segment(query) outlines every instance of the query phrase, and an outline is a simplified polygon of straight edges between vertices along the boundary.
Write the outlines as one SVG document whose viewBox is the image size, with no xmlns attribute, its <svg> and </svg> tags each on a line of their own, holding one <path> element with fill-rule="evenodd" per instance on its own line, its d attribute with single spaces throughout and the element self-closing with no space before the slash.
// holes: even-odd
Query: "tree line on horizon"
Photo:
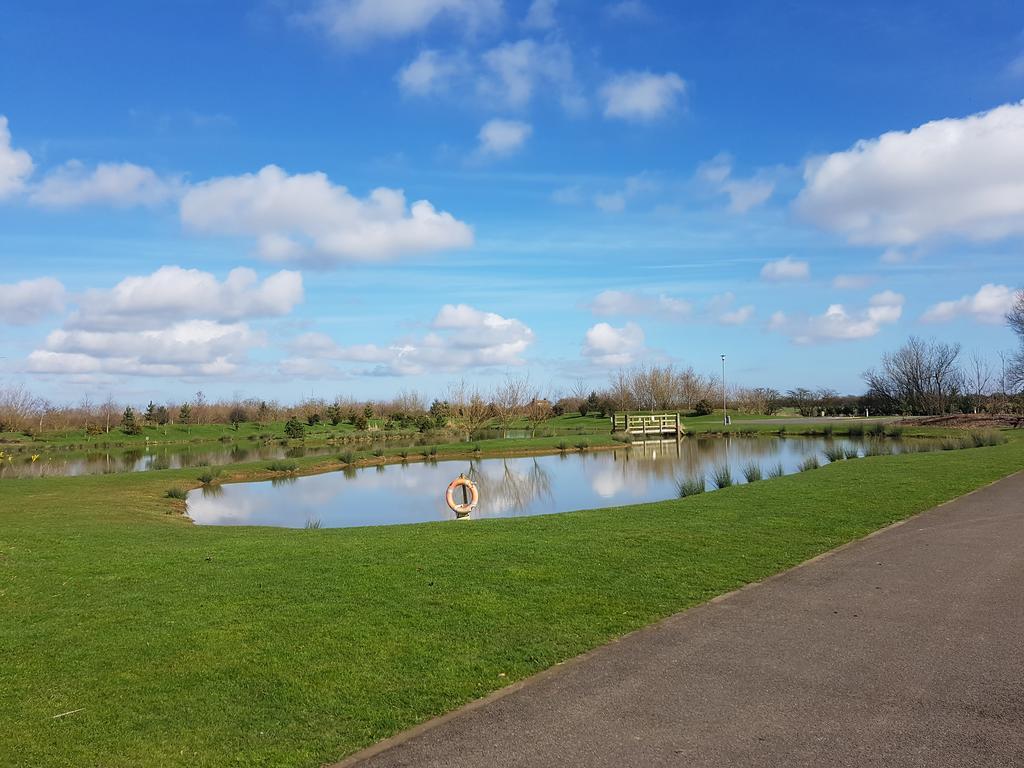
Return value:
<svg viewBox="0 0 1024 768">
<path fill-rule="evenodd" d="M 311 397 L 294 404 L 251 398 L 210 401 L 201 391 L 187 401 L 138 405 L 119 403 L 112 396 L 98 404 L 85 397 L 78 405 L 54 405 L 22 386 L 0 387 L 0 432 L 30 433 L 79 429 L 98 435 L 118 428 L 130 434 L 142 432 L 143 427 L 176 424 L 266 424 L 283 421 L 304 426 L 350 423 L 358 429 L 378 428 L 426 431 L 456 425 L 471 432 L 493 422 L 505 428 L 522 418 L 534 426 L 566 412 L 607 416 L 620 411 L 665 411 L 706 416 L 722 405 L 722 378 L 669 364 L 618 369 L 601 388 L 583 379 L 575 381 L 565 393 L 543 393 L 525 377 L 509 376 L 490 391 L 459 380 L 430 402 L 416 390 L 403 391 L 391 399 L 371 401 L 341 396 L 330 399 Z M 769 416 L 789 408 L 803 416 L 938 415 L 953 413 L 1024 413 L 1024 291 L 1019 291 L 1006 320 L 1019 339 L 1017 351 L 1001 357 L 997 366 L 975 353 L 965 357 L 960 345 L 911 336 L 899 349 L 883 355 L 878 365 L 863 373 L 866 389 L 861 395 L 842 394 L 827 388 L 795 387 L 784 392 L 770 387 L 730 386 L 724 396 L 730 410 Z"/>
</svg>

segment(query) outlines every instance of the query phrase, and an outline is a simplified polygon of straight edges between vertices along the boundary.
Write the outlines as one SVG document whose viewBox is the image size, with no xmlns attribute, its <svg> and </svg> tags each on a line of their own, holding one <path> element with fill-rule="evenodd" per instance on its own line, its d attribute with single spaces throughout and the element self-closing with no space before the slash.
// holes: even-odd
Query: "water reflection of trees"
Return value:
<svg viewBox="0 0 1024 768">
<path fill-rule="evenodd" d="M 625 480 L 639 480 L 645 478 L 669 480 L 681 477 L 702 477 L 713 467 L 725 464 L 735 465 L 753 461 L 776 460 L 783 445 L 777 438 L 744 438 L 735 440 L 728 438 L 687 438 L 680 440 L 636 442 L 629 449 L 615 452 L 615 463 Z"/>
<path fill-rule="evenodd" d="M 502 460 L 501 471 L 494 473 L 483 472 L 481 463 L 476 461 L 471 462 L 468 476 L 476 485 L 480 494 L 482 508 L 485 514 L 497 514 L 508 511 L 524 511 L 537 501 L 545 499 L 552 500 L 552 479 L 550 473 L 542 467 L 536 459 L 531 459 L 526 471 L 518 471 L 515 465 L 522 460 Z M 493 464 L 493 460 L 489 460 L 488 464 Z"/>
</svg>

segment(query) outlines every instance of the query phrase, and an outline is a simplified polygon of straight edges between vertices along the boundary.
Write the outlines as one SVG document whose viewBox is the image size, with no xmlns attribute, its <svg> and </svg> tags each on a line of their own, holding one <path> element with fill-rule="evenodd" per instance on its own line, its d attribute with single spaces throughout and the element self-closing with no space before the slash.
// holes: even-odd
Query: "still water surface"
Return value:
<svg viewBox="0 0 1024 768">
<path fill-rule="evenodd" d="M 687 439 L 591 453 L 571 453 L 540 457 L 444 461 L 383 466 L 271 481 L 231 484 L 190 491 L 186 512 L 197 524 L 302 527 L 345 527 L 447 520 L 456 518 L 443 501 L 447 484 L 463 472 L 480 488 L 480 504 L 471 517 L 483 518 L 534 515 L 662 500 L 677 497 L 679 480 L 707 476 L 717 467 L 728 464 L 735 483 L 743 483 L 743 466 L 755 461 L 766 473 L 780 462 L 786 474 L 796 472 L 803 459 L 816 454 L 821 460 L 826 447 L 848 447 L 863 451 L 865 443 L 842 438 L 760 438 Z"/>
</svg>

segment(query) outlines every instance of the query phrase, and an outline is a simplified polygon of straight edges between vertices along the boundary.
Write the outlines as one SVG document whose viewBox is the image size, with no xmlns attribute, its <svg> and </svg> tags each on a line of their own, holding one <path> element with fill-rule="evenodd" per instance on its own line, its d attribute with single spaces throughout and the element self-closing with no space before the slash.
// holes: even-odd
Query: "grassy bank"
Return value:
<svg viewBox="0 0 1024 768">
<path fill-rule="evenodd" d="M 194 479 L 195 469 L 121 475 L 6 481 L 0 487 L 0 753 L 6 764 L 25 766 L 316 766 L 666 615 L 784 568 L 1024 467 L 1024 441 L 1017 437 L 1001 446 L 840 462 L 816 471 L 657 504 L 529 518 L 355 529 L 296 530 L 194 527 L 171 513 L 173 502 L 163 497 L 167 485 Z"/>
</svg>

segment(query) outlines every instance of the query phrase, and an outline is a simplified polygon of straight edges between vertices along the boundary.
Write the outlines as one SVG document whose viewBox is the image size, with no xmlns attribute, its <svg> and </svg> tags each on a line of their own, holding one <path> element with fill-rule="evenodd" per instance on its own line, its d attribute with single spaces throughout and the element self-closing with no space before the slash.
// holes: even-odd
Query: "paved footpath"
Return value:
<svg viewBox="0 0 1024 768">
<path fill-rule="evenodd" d="M 680 614 L 364 752 L 344 764 L 362 768 L 450 766 L 492 768 L 521 767 L 742 766 L 886 766 L 912 768 L 1024 766 L 1024 472 L 756 585 Z"/>
</svg>

